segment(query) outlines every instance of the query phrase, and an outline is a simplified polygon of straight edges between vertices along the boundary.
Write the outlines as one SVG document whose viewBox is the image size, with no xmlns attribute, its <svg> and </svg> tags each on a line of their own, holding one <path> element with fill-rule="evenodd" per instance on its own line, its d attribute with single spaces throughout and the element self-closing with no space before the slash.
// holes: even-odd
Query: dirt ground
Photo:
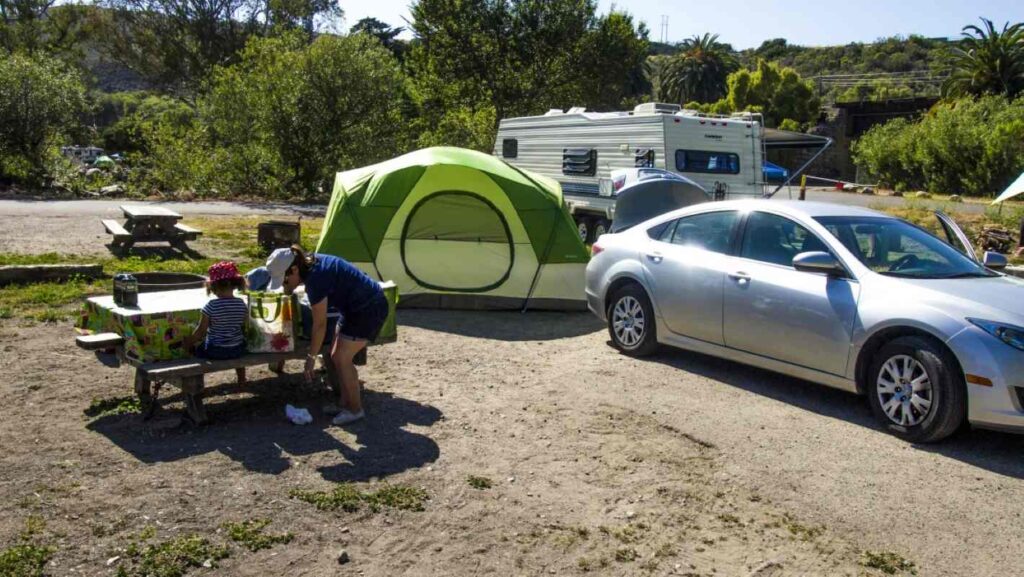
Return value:
<svg viewBox="0 0 1024 577">
<path fill-rule="evenodd" d="M 151 422 L 132 414 L 90 417 L 84 413 L 93 400 L 128 396 L 133 375 L 127 368 L 109 368 L 74 346 L 71 327 L 0 319 L 0 550 L 17 543 L 31 526 L 34 540 L 56 548 L 46 575 L 112 575 L 127 562 L 129 545 L 147 531 L 154 543 L 193 533 L 231 548 L 215 569 L 193 568 L 188 575 L 681 575 L 719 576 L 846 575 L 1024 576 L 1019 547 L 1024 523 L 1024 437 L 981 431 L 964 431 L 940 446 L 913 446 L 878 430 L 862 398 L 713 358 L 671 350 L 638 361 L 615 353 L 601 324 L 587 313 L 501 313 L 400 310 L 398 343 L 373 349 L 365 369 L 367 420 L 345 428 L 332 427 L 320 408 L 328 399 L 321 386 L 304 384 L 294 363 L 282 380 L 262 368 L 250 370 L 251 385 L 240 389 L 226 373 L 207 378 L 211 425 L 199 428 L 182 421 L 176 389 L 162 391 L 163 408 Z M 322 511 L 290 494 L 295 490 L 329 490 L 346 481 L 367 492 L 391 485 L 419 488 L 428 496 L 422 511 L 394 510 Z M 293 533 L 293 541 L 253 553 L 230 541 L 222 524 L 251 519 L 270 519 L 269 533 Z M 311 409 L 315 422 L 297 427 L 283 418 L 286 403 Z M 492 480 L 490 488 L 471 487 L 469 476 Z M 339 566 L 342 550 L 351 560 Z"/>
</svg>

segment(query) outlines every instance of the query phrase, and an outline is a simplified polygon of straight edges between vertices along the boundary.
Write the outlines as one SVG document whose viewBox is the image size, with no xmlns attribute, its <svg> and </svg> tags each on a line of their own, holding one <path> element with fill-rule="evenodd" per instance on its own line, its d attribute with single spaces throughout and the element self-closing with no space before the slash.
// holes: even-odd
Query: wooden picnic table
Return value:
<svg viewBox="0 0 1024 577">
<path fill-rule="evenodd" d="M 200 310 L 211 297 L 202 288 L 139 294 L 136 307 L 124 307 L 115 303 L 112 296 L 97 296 L 86 299 L 76 327 L 81 334 L 76 337 L 76 345 L 90 351 L 113 353 L 117 364 L 127 364 L 135 369 L 134 389 L 143 409 L 143 415 L 146 419 L 155 411 L 160 386 L 165 383 L 179 387 L 183 393 L 186 413 L 191 420 L 200 424 L 208 421 L 202 400 L 205 374 L 243 367 L 274 364 L 290 359 L 305 359 L 309 351 L 309 341 L 298 338 L 293 341 L 295 350 L 281 353 L 248 353 L 239 358 L 227 360 L 214 360 L 195 358 L 183 346 L 183 339 L 192 333 L 200 318 Z M 385 344 L 397 340 L 394 317 L 398 291 L 392 281 L 380 283 L 389 299 L 389 314 L 384 326 L 389 327 L 373 344 Z M 330 345 L 320 351 L 327 372 L 326 381 L 337 395 L 340 391 L 340 379 L 330 358 Z"/>
<path fill-rule="evenodd" d="M 184 216 L 164 207 L 136 205 L 120 205 L 125 218 L 123 225 L 115 220 L 102 220 L 103 224 L 109 234 L 113 236 L 112 248 L 127 251 L 137 242 L 168 242 L 173 247 L 183 251 L 189 250 L 185 242 L 198 239 L 202 232 L 179 222 Z"/>
</svg>

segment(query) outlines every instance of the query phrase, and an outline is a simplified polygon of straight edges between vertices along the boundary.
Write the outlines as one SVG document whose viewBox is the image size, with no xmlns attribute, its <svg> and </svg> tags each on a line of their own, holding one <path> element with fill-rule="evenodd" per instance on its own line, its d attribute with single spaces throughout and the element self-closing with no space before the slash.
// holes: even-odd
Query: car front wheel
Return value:
<svg viewBox="0 0 1024 577">
<path fill-rule="evenodd" d="M 938 441 L 952 434 L 964 421 L 966 414 L 966 394 L 963 380 L 950 353 L 939 345 L 923 337 L 909 336 L 895 339 L 882 347 L 874 357 L 866 387 L 873 412 L 887 430 L 907 441 L 925 443 Z"/>
<path fill-rule="evenodd" d="M 610 337 L 614 346 L 624 354 L 637 357 L 648 355 L 654 352 L 658 346 L 652 305 L 643 288 L 636 284 L 630 284 L 616 291 L 611 298 L 607 316 Z"/>
</svg>

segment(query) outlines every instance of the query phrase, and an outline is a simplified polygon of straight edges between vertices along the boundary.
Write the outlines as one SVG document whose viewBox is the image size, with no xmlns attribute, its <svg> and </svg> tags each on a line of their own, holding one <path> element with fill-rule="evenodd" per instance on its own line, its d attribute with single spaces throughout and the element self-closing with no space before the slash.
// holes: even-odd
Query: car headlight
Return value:
<svg viewBox="0 0 1024 577">
<path fill-rule="evenodd" d="M 995 337 L 1006 344 L 1024 352 L 1024 328 L 1008 324 L 984 320 L 980 319 L 968 318 L 968 321 Z"/>
</svg>

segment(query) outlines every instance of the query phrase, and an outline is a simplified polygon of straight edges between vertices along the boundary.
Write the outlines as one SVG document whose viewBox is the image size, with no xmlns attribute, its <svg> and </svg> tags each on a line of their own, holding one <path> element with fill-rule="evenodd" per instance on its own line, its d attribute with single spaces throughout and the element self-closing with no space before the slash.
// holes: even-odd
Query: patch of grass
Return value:
<svg viewBox="0 0 1024 577">
<path fill-rule="evenodd" d="M 0 577 L 42 577 L 44 567 L 56 551 L 54 547 L 29 544 L 25 543 L 13 546 L 0 551 Z"/>
<path fill-rule="evenodd" d="M 877 569 L 888 575 L 895 575 L 898 573 L 906 572 L 912 575 L 917 575 L 916 565 L 895 552 L 879 552 L 865 551 L 859 563 L 863 566 L 868 568 Z"/>
<path fill-rule="evenodd" d="M 621 547 L 616 550 L 614 557 L 616 561 L 621 563 L 632 562 L 639 558 L 639 554 L 634 548 L 628 547 Z"/>
<path fill-rule="evenodd" d="M 115 415 L 132 414 L 141 412 L 141 405 L 139 399 L 134 396 L 127 396 L 123 397 L 115 397 L 104 399 L 98 399 L 94 398 L 88 408 L 83 411 L 85 415 L 92 418 L 96 418 Z"/>
<path fill-rule="evenodd" d="M 270 523 L 270 519 L 255 519 L 234 523 L 226 523 L 222 526 L 228 533 L 230 538 L 252 552 L 270 548 L 277 544 L 289 544 L 295 536 L 289 532 L 276 535 L 264 534 L 264 530 Z"/>
<path fill-rule="evenodd" d="M 116 577 L 182 577 L 191 569 L 207 566 L 216 567 L 218 561 L 228 557 L 230 552 L 227 547 L 213 544 L 207 539 L 194 534 L 178 537 L 158 544 L 141 546 L 134 542 L 126 549 L 124 561 L 117 569 Z"/>
<path fill-rule="evenodd" d="M 76 255 L 67 255 L 54 252 L 39 254 L 0 253 L 0 266 L 20 266 L 73 263 L 84 263 L 96 261 L 95 257 L 82 256 Z"/>
<path fill-rule="evenodd" d="M 383 507 L 387 507 L 401 510 L 424 511 L 424 503 L 427 498 L 426 492 L 421 489 L 398 485 L 386 485 L 374 493 L 365 493 L 363 498 L 374 512 L 378 511 Z"/>
<path fill-rule="evenodd" d="M 469 475 L 467 478 L 467 482 L 471 487 L 476 489 L 481 490 L 489 489 L 493 487 L 493 481 L 486 477 L 481 476 Z"/>
<path fill-rule="evenodd" d="M 11 308 L 7 307 L 2 307 L 4 308 L 0 308 L 0 319 L 8 319 L 13 318 L 14 314 Z"/>
<path fill-rule="evenodd" d="M 676 550 L 671 542 L 665 542 L 656 549 L 654 553 L 655 557 L 671 557 L 676 555 Z"/>
<path fill-rule="evenodd" d="M 594 562 L 586 557 L 580 557 L 577 561 L 577 566 L 580 570 L 584 572 L 588 572 L 594 568 Z"/>
<path fill-rule="evenodd" d="M 31 515 L 25 519 L 25 528 L 20 532 L 19 536 L 20 540 L 27 542 L 32 540 L 34 538 L 40 536 L 45 529 L 46 525 L 45 521 L 42 517 Z"/>
<path fill-rule="evenodd" d="M 604 526 L 599 526 L 599 531 L 616 539 L 622 543 L 626 544 L 639 542 L 643 538 L 644 534 L 648 528 L 647 524 L 642 523 L 638 524 L 629 524 L 617 529 Z"/>
<path fill-rule="evenodd" d="M 790 515 L 786 514 L 783 517 L 783 524 L 790 533 L 803 541 L 812 541 L 821 535 L 824 531 L 824 527 L 820 526 L 808 526 L 800 523 Z"/>
<path fill-rule="evenodd" d="M 424 503 L 427 498 L 426 492 L 420 489 L 399 485 L 386 485 L 375 492 L 361 492 L 350 483 L 340 483 L 330 492 L 295 489 L 288 494 L 292 497 L 314 505 L 318 510 L 331 511 L 340 509 L 347 512 L 357 511 L 364 504 L 374 512 L 378 512 L 381 508 L 386 507 L 402 510 L 424 511 Z"/>
</svg>

